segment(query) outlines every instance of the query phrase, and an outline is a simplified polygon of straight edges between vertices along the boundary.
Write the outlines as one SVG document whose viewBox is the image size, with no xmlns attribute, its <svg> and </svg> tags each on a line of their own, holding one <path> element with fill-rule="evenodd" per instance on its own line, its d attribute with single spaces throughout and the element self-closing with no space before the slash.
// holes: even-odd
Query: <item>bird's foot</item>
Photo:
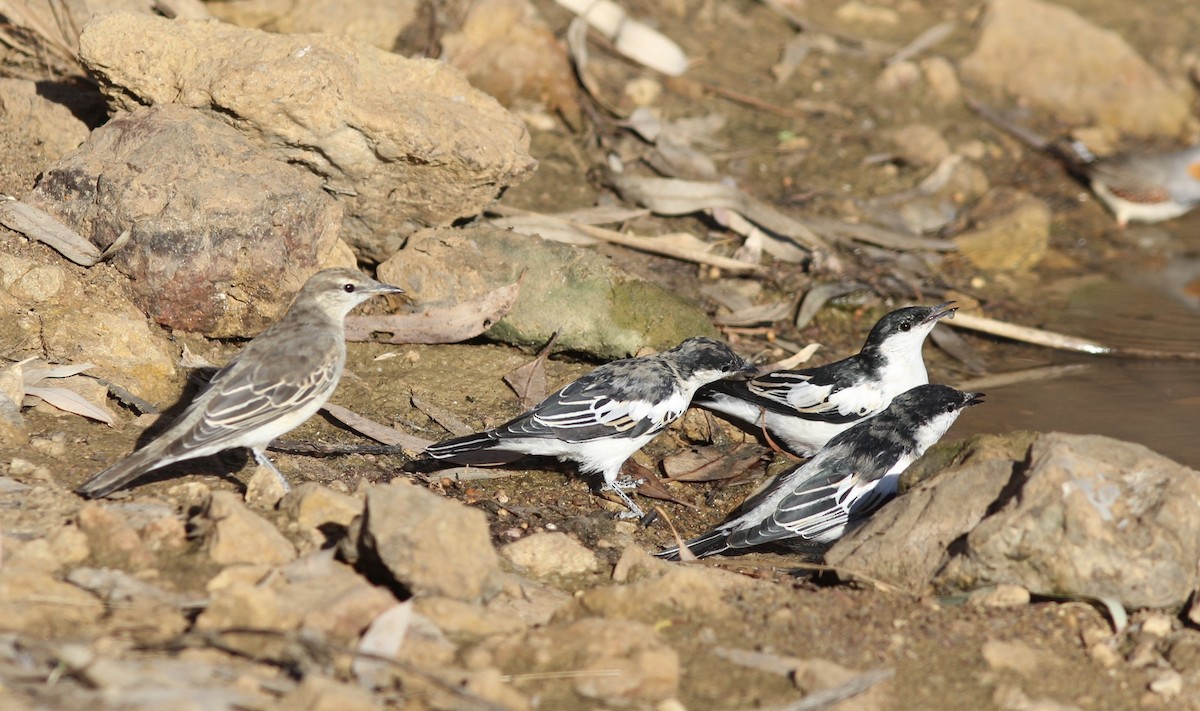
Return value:
<svg viewBox="0 0 1200 711">
<path fill-rule="evenodd" d="M 627 489 L 636 489 L 640 482 L 629 479 L 624 479 L 608 483 L 606 482 L 601 488 L 602 491 L 611 491 L 617 495 L 629 510 L 618 514 L 618 518 L 627 519 L 637 518 L 640 519 L 644 517 L 645 513 L 629 496 L 626 492 Z"/>
<path fill-rule="evenodd" d="M 257 449 L 251 449 L 256 462 L 260 466 L 270 470 L 276 477 L 284 493 L 290 492 L 291 488 L 287 480 L 266 455 Z"/>
</svg>

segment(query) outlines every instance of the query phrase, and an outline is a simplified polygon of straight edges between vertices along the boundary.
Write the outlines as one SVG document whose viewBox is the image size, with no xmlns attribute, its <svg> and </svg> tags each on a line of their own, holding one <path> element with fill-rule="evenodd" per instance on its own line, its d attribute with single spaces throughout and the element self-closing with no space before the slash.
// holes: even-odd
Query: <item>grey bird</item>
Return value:
<svg viewBox="0 0 1200 711">
<path fill-rule="evenodd" d="M 284 317 L 249 342 L 237 356 L 214 374 L 210 381 L 174 423 L 143 448 L 90 478 L 75 491 L 86 498 L 102 497 L 128 485 L 146 473 L 176 462 L 212 455 L 233 448 L 250 448 L 257 462 L 275 472 L 287 489 L 287 482 L 265 455 L 265 447 L 274 439 L 298 426 L 318 411 L 335 390 L 345 365 L 344 317 L 354 307 L 375 295 L 403 293 L 399 288 L 376 281 L 351 268 L 331 268 L 316 273 L 304 284 Z"/>
<path fill-rule="evenodd" d="M 764 429 L 773 440 L 800 456 L 811 456 L 836 435 L 858 422 L 883 410 L 895 396 L 929 381 L 921 350 L 927 336 L 942 318 L 952 318 L 956 308 L 948 302 L 930 307 L 906 307 L 888 313 L 875 324 L 858 354 L 817 368 L 775 371 L 746 381 L 723 381 L 701 388 L 693 403 L 753 427 Z"/>
<path fill-rule="evenodd" d="M 597 368 L 553 394 L 527 412 L 496 428 L 435 444 L 424 451 L 429 457 L 456 463 L 488 466 L 507 464 L 526 456 L 547 456 L 578 463 L 581 473 L 603 475 L 603 489 L 615 492 L 629 508 L 629 516 L 641 517 L 644 513 L 623 490 L 637 486 L 634 482 L 617 480 L 624 461 L 685 413 L 695 392 L 701 385 L 731 376 L 745 377 L 756 372 L 754 366 L 733 352 L 726 344 L 698 336 L 659 354 L 615 361 Z"/>
<path fill-rule="evenodd" d="M 984 118 L 1029 146 L 1058 160 L 1072 177 L 1091 188 L 1114 216 L 1122 229 L 1132 222 L 1153 223 L 1181 216 L 1200 205 L 1200 145 L 1185 146 L 1165 151 L 1137 151 L 1099 158 L 1080 142 L 1065 140 L 1049 140 L 1028 128 L 1008 119 L 993 109 L 969 97 L 965 97 L 966 103 Z"/>
<path fill-rule="evenodd" d="M 852 528 L 866 519 L 895 494 L 900 474 L 944 435 L 965 408 L 982 402 L 983 393 L 962 392 L 946 386 L 925 384 L 898 395 L 884 411 L 840 433 L 808 461 L 782 473 L 740 507 L 741 514 L 685 544 L 694 555 L 702 557 L 728 552 L 739 552 L 769 544 L 778 544 L 812 555 L 820 554 Z M 657 553 L 662 558 L 679 559 L 678 546 Z"/>
</svg>

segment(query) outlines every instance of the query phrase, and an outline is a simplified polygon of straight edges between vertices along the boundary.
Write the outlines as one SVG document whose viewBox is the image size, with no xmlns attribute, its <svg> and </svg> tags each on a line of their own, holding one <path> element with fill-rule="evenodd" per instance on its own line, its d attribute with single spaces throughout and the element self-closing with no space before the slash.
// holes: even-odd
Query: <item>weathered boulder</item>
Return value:
<svg viewBox="0 0 1200 711">
<path fill-rule="evenodd" d="M 212 15 L 230 24 L 284 34 L 321 33 L 344 35 L 386 51 L 393 51 L 401 32 L 415 19 L 420 3 L 416 0 L 361 0 L 350 3 L 333 0 L 234 0 L 205 4 Z"/>
<path fill-rule="evenodd" d="M 1138 445 L 1099 436 L 1054 433 L 1039 435 L 1028 447 L 1023 444 L 1024 433 L 1004 444 L 992 438 L 979 438 L 955 454 L 952 467 L 923 482 L 884 507 L 869 522 L 843 539 L 826 556 L 831 564 L 915 589 L 931 584 L 944 590 L 970 590 L 993 585 L 1016 584 L 1035 594 L 1074 595 L 1115 600 L 1130 608 L 1182 606 L 1200 581 L 1195 561 L 1200 557 L 1200 519 L 1193 514 L 1200 505 L 1200 474 Z"/>
<path fill-rule="evenodd" d="M 472 88 L 459 72 L 439 61 L 405 58 L 338 35 L 279 35 L 217 23 L 178 21 L 121 13 L 96 18 L 84 28 L 80 38 L 80 58 L 117 108 L 174 103 L 200 109 L 229 124 L 280 161 L 303 166 L 322 178 L 325 188 L 339 199 L 345 212 L 342 235 L 364 258 L 382 261 L 392 255 L 407 235 L 420 226 L 443 225 L 477 212 L 507 186 L 526 180 L 537 164 L 528 154 L 529 137 L 524 125 L 490 97 Z"/>
<path fill-rule="evenodd" d="M 993 0 L 989 3 L 977 49 L 960 64 L 964 77 L 1006 91 L 1055 114 L 1063 121 L 1099 123 L 1125 133 L 1140 135 L 1177 135 L 1188 121 L 1190 97 L 1175 92 L 1151 66 L 1114 31 L 1099 28 L 1065 7 L 1037 0 Z"/>
<path fill-rule="evenodd" d="M 519 296 L 511 311 L 486 333 L 489 337 L 512 344 L 542 346 L 557 332 L 557 349 L 588 353 L 606 359 L 627 357 L 648 346 L 663 351 L 692 336 L 716 334 L 707 316 L 692 303 L 659 286 L 641 280 L 612 265 L 597 253 L 489 226 L 451 230 L 427 230 L 413 236 L 403 250 L 379 267 L 379 278 L 421 296 L 421 305 L 428 308 L 470 303 L 494 289 L 521 281 Z"/>
<path fill-rule="evenodd" d="M 128 277 L 139 307 L 164 326 L 216 337 L 254 336 L 281 315 L 307 277 L 326 266 L 351 265 L 354 261 L 337 238 L 341 217 L 339 206 L 321 189 L 320 180 L 303 170 L 272 159 L 237 131 L 201 112 L 170 104 L 118 116 L 93 133 L 85 144 L 46 170 L 27 200 L 59 218 L 102 249 L 110 246 L 125 229 L 131 232 L 130 242 L 116 253 L 111 262 Z"/>
</svg>

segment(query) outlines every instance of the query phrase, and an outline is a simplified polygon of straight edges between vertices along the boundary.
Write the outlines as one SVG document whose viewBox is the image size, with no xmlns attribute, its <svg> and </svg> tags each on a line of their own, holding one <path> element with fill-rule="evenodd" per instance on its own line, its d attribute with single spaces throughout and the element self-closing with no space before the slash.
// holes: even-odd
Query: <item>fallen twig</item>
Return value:
<svg viewBox="0 0 1200 711">
<path fill-rule="evenodd" d="M 1087 370 L 1092 366 L 1085 363 L 1078 363 L 1065 365 L 1043 366 L 1015 371 L 988 375 L 957 384 L 955 388 L 966 391 L 981 391 L 1010 386 L 1017 384 L 1054 379 L 1071 375 Z"/>
<path fill-rule="evenodd" d="M 944 321 L 954 327 L 972 330 L 1040 346 L 1095 355 L 1110 355 L 1114 352 L 1113 348 L 1088 340 L 1054 332 L 1014 324 L 958 311 L 953 320 Z"/>
<path fill-rule="evenodd" d="M 899 50 L 885 61 L 885 65 L 890 65 L 911 59 L 927 49 L 939 43 L 951 34 L 956 28 L 955 22 L 946 21 L 935 25 L 921 33 L 904 47 Z"/>
<path fill-rule="evenodd" d="M 571 223 L 549 215 L 540 215 L 548 221 L 559 221 L 576 231 L 599 240 L 642 251 L 691 262 L 717 267 L 732 273 L 756 273 L 764 271 L 764 267 L 727 257 L 681 248 L 671 245 L 658 244 L 651 238 L 640 237 L 629 235 L 597 226 L 580 223 Z M 498 206 L 490 207 L 490 211 L 506 216 L 529 216 L 538 214 L 510 206 Z"/>
</svg>

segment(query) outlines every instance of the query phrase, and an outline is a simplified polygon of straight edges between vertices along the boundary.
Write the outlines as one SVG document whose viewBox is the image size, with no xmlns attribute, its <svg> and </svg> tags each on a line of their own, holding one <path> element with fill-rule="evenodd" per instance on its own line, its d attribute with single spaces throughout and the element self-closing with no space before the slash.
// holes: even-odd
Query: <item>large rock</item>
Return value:
<svg viewBox="0 0 1200 711">
<path fill-rule="evenodd" d="M 382 564 L 395 581 L 418 596 L 440 595 L 473 602 L 494 589 L 499 571 L 499 559 L 491 543 L 486 515 L 481 511 L 443 497 L 402 480 L 398 480 L 389 485 L 372 487 L 367 492 L 359 542 L 363 562 L 375 561 Z"/>
<path fill-rule="evenodd" d="M 997 583 L 1016 583 L 1035 593 L 1069 594 L 1116 599 L 1130 608 L 1181 606 L 1197 587 L 1200 544 L 1200 474 L 1140 446 L 1103 437 L 1056 434 L 1043 435 L 1030 449 L 1025 480 L 1017 492 L 967 536 L 964 548 L 939 575 L 938 584 L 967 589 Z"/>
<path fill-rule="evenodd" d="M 1012 479 L 1034 436 L 1023 432 L 1020 436 L 979 435 L 963 443 L 945 442 L 932 448 L 902 475 L 901 488 L 904 494 L 875 513 L 867 522 L 838 541 L 825 555 L 826 562 L 839 568 L 867 572 L 911 591 L 925 587 L 945 563 L 948 547 L 975 527 Z"/>
<path fill-rule="evenodd" d="M 527 179 L 537 164 L 528 154 L 529 137 L 522 123 L 488 96 L 472 88 L 459 72 L 435 60 L 407 59 L 344 37 L 323 34 L 279 35 L 217 23 L 177 21 L 115 13 L 89 22 L 80 37 L 80 59 L 98 79 L 114 106 L 130 109 L 143 104 L 177 103 L 204 110 L 237 129 L 281 161 L 304 166 L 321 177 L 327 190 L 337 196 L 345 208 L 343 237 L 367 259 L 383 260 L 392 254 L 406 236 L 419 226 L 447 225 L 458 218 L 475 214 L 504 188 Z"/>
<path fill-rule="evenodd" d="M 474 86 L 486 92 L 508 107 L 542 103 L 549 111 L 560 113 L 573 124 L 577 124 L 580 111 L 574 71 L 564 47 L 529 0 L 477 0 L 468 4 L 467 14 L 457 32 L 448 33 L 441 38 L 443 52 L 441 58 L 464 73 Z"/>
<path fill-rule="evenodd" d="M 1189 116 L 1189 97 L 1175 93 L 1157 72 L 1116 33 L 1096 27 L 1067 8 L 1036 0 L 992 0 L 988 6 L 983 31 L 976 49 L 961 65 L 964 77 L 1015 94 L 1071 123 L 1099 123 L 1134 135 L 1179 134 Z"/>
<path fill-rule="evenodd" d="M 205 3 L 208 10 L 216 17 L 230 24 L 284 34 L 321 33 L 344 35 L 386 51 L 393 51 L 401 33 L 416 16 L 421 3 L 417 0 L 360 0 L 348 3 L 340 0 L 233 0 L 224 2 Z"/>
<path fill-rule="evenodd" d="M 872 520 L 833 547 L 826 556 L 829 563 L 914 589 L 931 584 L 947 590 L 970 590 L 991 585 L 1016 584 L 1036 594 L 1073 595 L 1116 600 L 1129 608 L 1181 606 L 1200 582 L 1196 562 L 1200 557 L 1200 519 L 1193 514 L 1200 505 L 1200 474 L 1140 446 L 1103 437 L 1054 433 L 1041 435 L 1028 447 L 1020 445 L 1023 434 L 1005 444 L 984 437 L 954 455 L 951 468 L 910 490 L 880 510 Z"/>
<path fill-rule="evenodd" d="M 519 296 L 511 311 L 486 333 L 490 338 L 521 345 L 542 346 L 557 332 L 557 349 L 587 353 L 606 359 L 626 357 L 647 346 L 663 351 L 692 336 L 716 334 L 707 316 L 692 303 L 656 285 L 641 280 L 610 264 L 606 258 L 594 252 L 491 227 L 481 227 L 458 230 L 428 230 L 414 235 L 404 249 L 379 267 L 379 278 L 419 295 L 422 307 L 447 307 L 472 302 L 494 289 L 521 281 Z"/>
<path fill-rule="evenodd" d="M 45 171 L 28 201 L 52 213 L 102 249 L 108 247 L 127 228 L 131 233 L 130 242 L 113 256 L 112 263 L 129 277 L 139 306 L 154 319 L 167 327 L 219 337 L 255 335 L 280 316 L 306 278 L 324 266 L 351 265 L 354 261 L 336 237 L 342 216 L 338 204 L 323 191 L 319 180 L 308 172 L 272 159 L 234 129 L 204 113 L 177 106 L 163 106 L 122 114 L 94 132 L 84 145 Z"/>
</svg>

